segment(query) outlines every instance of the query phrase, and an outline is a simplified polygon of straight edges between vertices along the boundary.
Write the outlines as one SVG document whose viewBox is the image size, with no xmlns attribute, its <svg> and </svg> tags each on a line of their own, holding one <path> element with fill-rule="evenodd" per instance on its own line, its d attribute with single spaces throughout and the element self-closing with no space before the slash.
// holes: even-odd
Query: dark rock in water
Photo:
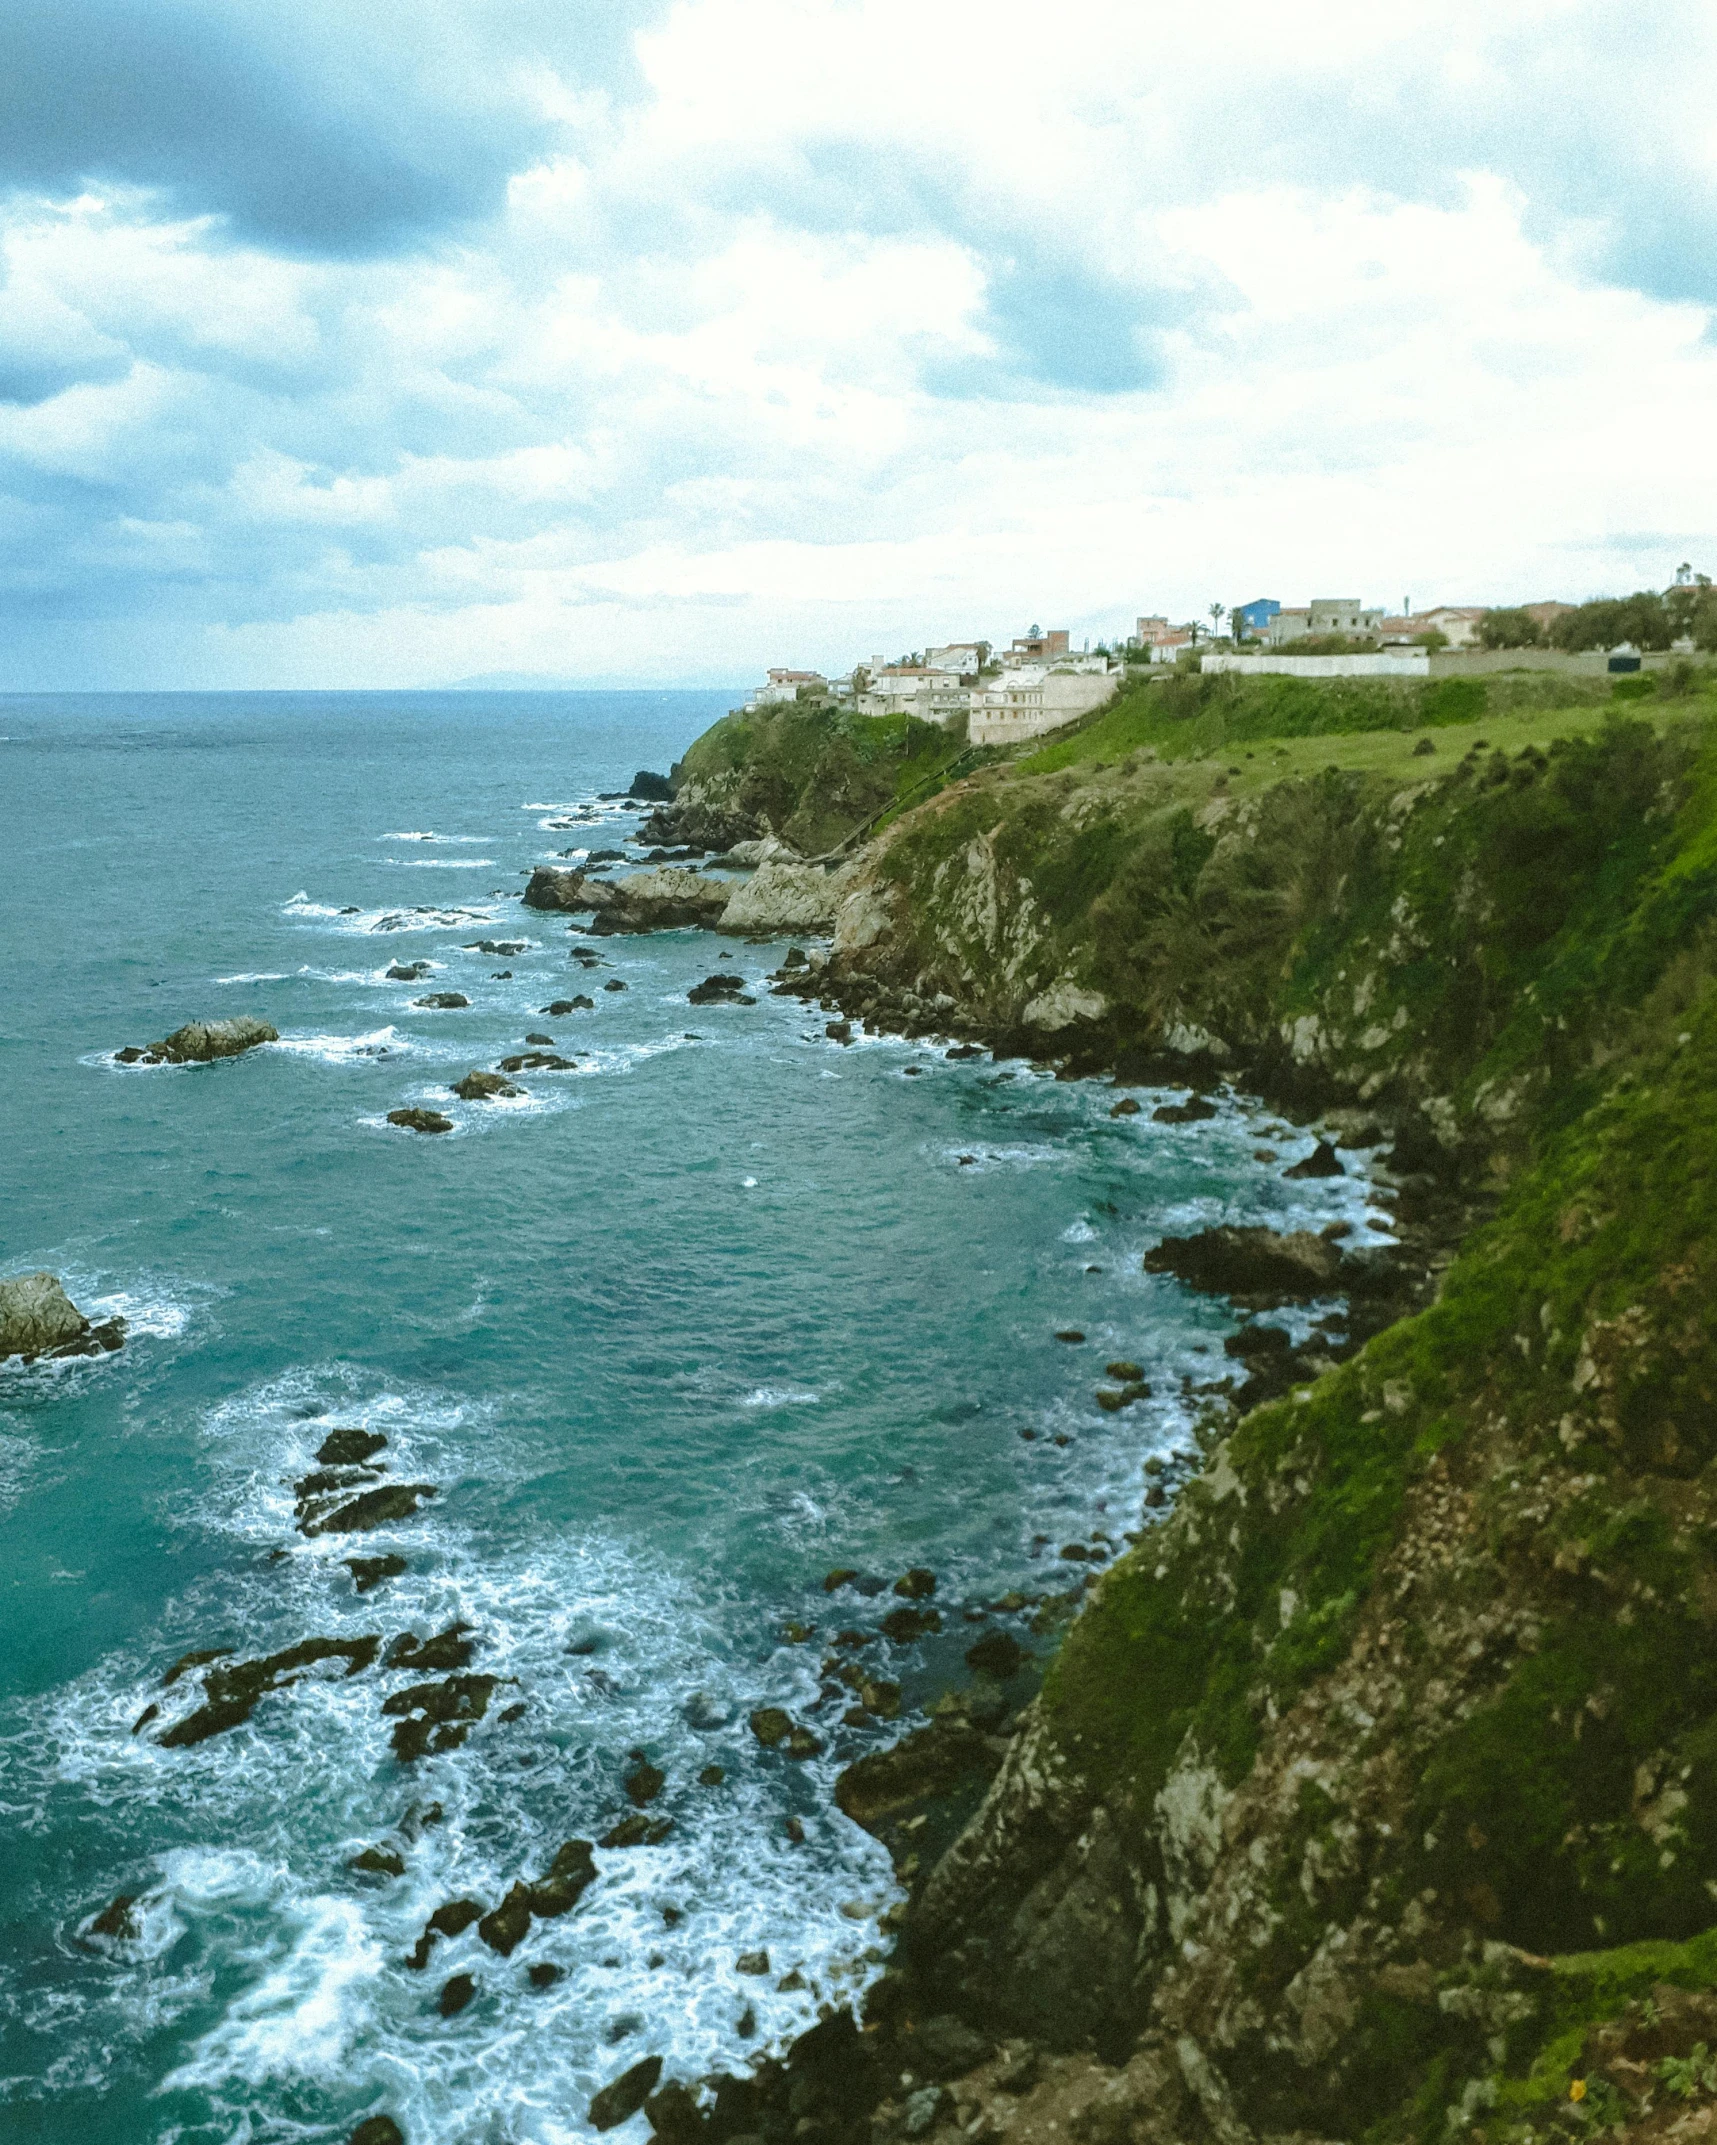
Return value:
<svg viewBox="0 0 1717 2145">
<path fill-rule="evenodd" d="M 807 968 L 809 964 L 808 957 L 804 950 L 798 947 L 791 947 L 783 964 L 784 970 L 795 971 Z"/>
<path fill-rule="evenodd" d="M 1284 1171 L 1284 1178 L 1288 1180 L 1320 1179 L 1345 1176 L 1345 1171 L 1332 1146 L 1325 1140 L 1320 1139 L 1311 1155 Z"/>
<path fill-rule="evenodd" d="M 614 977 L 603 985 L 604 992 L 613 993 L 625 992 L 627 988 L 626 982 Z"/>
<path fill-rule="evenodd" d="M 442 1113 L 424 1107 L 403 1107 L 387 1113 L 387 1122 L 396 1127 L 427 1135 L 450 1133 L 454 1128 L 453 1120 Z"/>
<path fill-rule="evenodd" d="M 530 1888 L 522 1883 L 515 1883 L 499 1907 L 483 1917 L 478 1924 L 478 1935 L 483 1942 L 502 1956 L 508 1956 L 528 1932 L 532 1915 Z"/>
<path fill-rule="evenodd" d="M 556 1919 L 572 1910 L 597 1875 L 592 1853 L 592 1843 L 580 1837 L 563 1843 L 545 1875 L 529 1887 L 529 1901 L 533 1915 L 542 1919 Z"/>
<path fill-rule="evenodd" d="M 792 1730 L 793 1724 L 789 1715 L 782 1708 L 766 1707 L 753 1711 L 749 1719 L 750 1730 L 760 1745 L 766 1749 L 773 1749 L 785 1742 Z"/>
<path fill-rule="evenodd" d="M 363 1464 L 386 1447 L 388 1440 L 384 1434 L 357 1428 L 342 1428 L 330 1432 L 316 1452 L 315 1459 L 321 1466 L 353 1466 Z"/>
<path fill-rule="evenodd" d="M 1233 1358 L 1252 1359 L 1275 1355 L 1287 1355 L 1292 1349 L 1291 1337 L 1283 1328 L 1252 1322 L 1224 1340 L 1224 1352 Z"/>
<path fill-rule="evenodd" d="M 597 897 L 587 886 L 583 871 L 544 866 L 534 870 L 522 897 L 523 906 L 540 911 L 571 912 L 590 909 L 596 905 Z"/>
<path fill-rule="evenodd" d="M 589 1008 L 593 1002 L 588 999 L 559 999 L 538 1010 L 550 1017 L 560 1017 L 568 1014 L 582 1006 Z"/>
<path fill-rule="evenodd" d="M 169 1688 L 186 1672 L 214 1661 L 229 1657 L 235 1649 L 231 1648 L 197 1649 L 187 1653 L 174 1662 L 162 1676 L 162 1689 Z"/>
<path fill-rule="evenodd" d="M 1012 1635 L 997 1629 L 984 1634 L 965 1654 L 966 1661 L 975 1672 L 993 1677 L 999 1681 L 1006 1681 L 1017 1673 L 1024 1657 L 1023 1650 Z"/>
<path fill-rule="evenodd" d="M 1208 1121 L 1218 1114 L 1214 1107 L 1197 1095 L 1191 1095 L 1184 1104 L 1161 1106 L 1152 1112 L 1152 1121 L 1167 1124 L 1177 1124 Z"/>
<path fill-rule="evenodd" d="M 264 1658 L 215 1667 L 204 1678 L 205 1705 L 163 1732 L 156 1740 L 164 1748 L 190 1747 L 247 1720 L 263 1695 L 287 1687 L 321 1662 L 343 1658 L 348 1678 L 370 1668 L 382 1643 L 377 1635 L 355 1639 L 312 1639 Z"/>
<path fill-rule="evenodd" d="M 1143 1257 L 1145 1271 L 1171 1273 L 1201 1292 L 1251 1297 L 1260 1302 L 1302 1300 L 1339 1291 L 1363 1293 L 1386 1292 L 1391 1284 L 1387 1268 L 1363 1259 L 1344 1257 L 1337 1245 L 1307 1230 L 1282 1235 L 1266 1228 L 1220 1226 L 1189 1237 L 1166 1238 Z"/>
<path fill-rule="evenodd" d="M 405 1866 L 403 1858 L 393 1849 L 371 1846 L 348 1860 L 347 1867 L 359 1873 L 393 1877 L 404 1875 Z"/>
<path fill-rule="evenodd" d="M 903 1607 L 893 1611 L 882 1620 L 882 1632 L 896 1645 L 914 1644 L 920 1637 L 941 1630 L 941 1617 L 937 1611 Z"/>
<path fill-rule="evenodd" d="M 588 2119 L 594 2130 L 605 2131 L 614 2128 L 639 2111 L 658 2084 L 663 2066 L 661 2057 L 652 2056 L 631 2067 L 600 2090 L 589 2104 Z"/>
<path fill-rule="evenodd" d="M 529 1709 L 526 1702 L 520 1701 L 502 1710 L 497 1717 L 501 1723 L 510 1724 L 524 1718 Z"/>
<path fill-rule="evenodd" d="M 1084 1342 L 1087 1336 L 1081 1329 L 1058 1329 L 1053 1336 L 1059 1342 L 1076 1345 Z"/>
<path fill-rule="evenodd" d="M 555 1037 L 542 1033 L 528 1033 L 525 1039 L 526 1045 L 553 1048 L 555 1041 Z"/>
<path fill-rule="evenodd" d="M 446 1902 L 432 1913 L 405 1964 L 414 1970 L 424 1970 L 437 1937 L 456 1938 L 485 1912 L 480 1903 L 469 1899 Z"/>
<path fill-rule="evenodd" d="M 673 1831 L 673 1820 L 664 1818 L 650 1819 L 638 1811 L 614 1825 L 598 1844 L 605 1850 L 660 1845 Z"/>
<path fill-rule="evenodd" d="M 848 1020 L 838 1019 L 826 1023 L 825 1032 L 826 1037 L 843 1046 L 850 1045 L 853 1040 L 852 1025 Z"/>
<path fill-rule="evenodd" d="M 736 1957 L 735 1968 L 738 1973 L 753 1976 L 767 1975 L 771 1970 L 769 1953 L 765 1948 L 741 1953 Z"/>
<path fill-rule="evenodd" d="M 672 801 L 674 793 L 671 781 L 661 774 L 648 770 L 640 770 L 635 773 L 631 786 L 626 794 L 629 799 L 655 803 L 666 803 Z"/>
<path fill-rule="evenodd" d="M 919 1600 L 928 1598 L 935 1593 L 937 1582 L 935 1573 L 926 1568 L 918 1567 L 911 1569 L 894 1583 L 893 1591 L 896 1595 L 908 1600 Z"/>
<path fill-rule="evenodd" d="M 439 1672 L 467 1666 L 474 1650 L 472 1641 L 463 1635 L 470 1627 L 457 1621 L 439 1633 L 422 1642 L 412 1633 L 401 1634 L 390 1643 L 381 1659 L 384 1670 L 403 1668 L 421 1671 Z"/>
<path fill-rule="evenodd" d="M 725 1769 L 716 1763 L 706 1766 L 699 1771 L 697 1779 L 699 1785 L 708 1788 L 720 1787 L 724 1782 L 726 1777 Z"/>
<path fill-rule="evenodd" d="M 393 2118 L 384 2114 L 371 2117 L 360 2123 L 351 2135 L 347 2145 L 406 2145 L 404 2134 Z"/>
<path fill-rule="evenodd" d="M 463 993 L 449 991 L 429 994 L 412 1002 L 416 1008 L 447 1010 L 468 1008 L 470 1001 Z"/>
<path fill-rule="evenodd" d="M 452 1085 L 452 1092 L 463 1100 L 470 1102 L 517 1097 L 523 1092 L 507 1079 L 496 1073 L 474 1069 Z"/>
<path fill-rule="evenodd" d="M 485 1675 L 452 1675 L 443 1682 L 416 1685 L 390 1695 L 381 1706 L 382 1715 L 396 1719 L 391 1739 L 397 1759 L 408 1764 L 429 1751 L 440 1752 L 460 1746 L 466 1739 L 472 1726 L 485 1715 L 497 1678 Z"/>
<path fill-rule="evenodd" d="M 159 1716 L 160 1708 L 158 1703 L 151 1703 L 133 1724 L 130 1733 L 134 1736 Z"/>
<path fill-rule="evenodd" d="M 986 1779 L 999 1769 L 1001 1750 L 969 1722 L 954 1716 L 918 1730 L 888 1750 L 869 1753 L 840 1774 L 834 1796 L 842 1812 L 869 1831 L 879 1821 L 919 1801 L 947 1793 L 975 1775 Z"/>
<path fill-rule="evenodd" d="M 450 1978 L 438 1995 L 437 2008 L 443 2019 L 455 2016 L 470 2003 L 476 1992 L 475 1978 L 469 1974 L 459 1974 Z"/>
<path fill-rule="evenodd" d="M 491 980 L 511 980 L 513 972 L 509 970 L 491 972 Z"/>
<path fill-rule="evenodd" d="M 210 1022 L 192 1021 L 146 1049 L 136 1058 L 127 1053 L 124 1061 L 157 1064 L 202 1063 L 239 1055 L 264 1043 L 278 1041 L 278 1032 L 272 1025 L 243 1016 L 229 1020 Z"/>
<path fill-rule="evenodd" d="M 492 957 L 509 958 L 516 956 L 527 950 L 527 941 L 501 941 L 489 939 L 482 939 L 465 946 L 464 950 L 481 952 Z"/>
<path fill-rule="evenodd" d="M 511 1074 L 523 1071 L 576 1069 L 575 1062 L 551 1051 L 533 1051 L 506 1057 L 499 1062 L 502 1072 Z"/>
<path fill-rule="evenodd" d="M 1134 1362 L 1124 1359 L 1118 1359 L 1108 1363 L 1105 1367 L 1107 1376 L 1123 1383 L 1136 1383 L 1142 1381 L 1144 1374 L 1141 1366 Z"/>
<path fill-rule="evenodd" d="M 682 1716 L 691 1727 L 703 1732 L 709 1732 L 725 1726 L 731 1716 L 728 1710 L 706 1693 L 700 1691 L 692 1693 L 681 1708 Z"/>
<path fill-rule="evenodd" d="M 553 1962 L 535 1962 L 527 1968 L 527 1978 L 532 1987 L 540 1990 L 550 1988 L 563 1978 L 564 1970 Z"/>
<path fill-rule="evenodd" d="M 831 1593 L 856 1581 L 861 1574 L 854 1568 L 838 1567 L 830 1570 L 826 1575 L 823 1582 L 823 1588 L 826 1593 Z"/>
<path fill-rule="evenodd" d="M 1127 1117 L 1140 1114 L 1142 1105 L 1132 1096 L 1124 1096 L 1111 1107 L 1109 1114 L 1111 1118 Z"/>
<path fill-rule="evenodd" d="M 628 1799 L 641 1808 L 657 1798 L 665 1787 L 666 1779 L 664 1772 L 649 1762 L 642 1752 L 637 1752 L 632 1770 L 626 1775 L 623 1785 Z"/>
<path fill-rule="evenodd" d="M 745 979 L 741 976 L 715 972 L 687 992 L 688 1003 L 701 1005 L 706 1004 L 746 1002 L 743 996 Z"/>
<path fill-rule="evenodd" d="M 56 1359 L 113 1352 L 122 1346 L 127 1322 L 118 1318 L 95 1325 L 70 1301 L 57 1277 L 44 1270 L 0 1280 L 0 1359 L 19 1355 L 27 1364 L 41 1358 Z"/>
<path fill-rule="evenodd" d="M 947 1059 L 956 1061 L 982 1058 L 983 1052 L 980 1046 L 969 1044 L 962 1044 L 949 1048 L 945 1054 Z"/>
<path fill-rule="evenodd" d="M 679 2081 L 671 2081 L 645 2099 L 644 2112 L 657 2145 L 699 2145 L 705 2136 L 705 2121 L 703 2113 L 690 2089 Z"/>
<path fill-rule="evenodd" d="M 821 1740 L 810 1730 L 802 1726 L 795 1726 L 787 1738 L 784 1748 L 787 1757 L 799 1762 L 822 1754 L 824 1746 Z"/>
<path fill-rule="evenodd" d="M 97 1936 L 116 1941 L 134 1941 L 142 1931 L 133 1910 L 136 1904 L 136 1895 L 121 1894 L 90 1921 L 83 1933 L 87 1936 Z"/>
<path fill-rule="evenodd" d="M 419 960 L 408 964 L 397 963 L 386 970 L 386 980 L 408 982 L 420 980 L 432 972 L 432 963 L 426 960 Z"/>
<path fill-rule="evenodd" d="M 366 1491 L 323 1516 L 300 1522 L 300 1529 L 308 1537 L 341 1532 L 367 1531 L 416 1516 L 420 1500 L 437 1495 L 437 1485 L 419 1484 L 388 1484 Z"/>
</svg>

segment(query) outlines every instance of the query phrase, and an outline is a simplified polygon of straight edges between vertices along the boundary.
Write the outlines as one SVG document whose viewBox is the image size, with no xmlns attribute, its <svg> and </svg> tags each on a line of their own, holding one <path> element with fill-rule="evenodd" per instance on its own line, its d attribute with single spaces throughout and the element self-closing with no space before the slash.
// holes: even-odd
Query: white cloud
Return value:
<svg viewBox="0 0 1717 2145">
<path fill-rule="evenodd" d="M 416 683 L 494 669 L 743 677 L 768 658 L 831 664 L 957 632 L 1003 633 L 1050 614 L 1082 631 L 1257 593 L 1508 600 L 1659 580 L 1709 529 L 1717 359 L 1709 306 L 1674 236 L 1701 230 L 1714 154 L 1711 29 L 1695 7 L 1668 6 L 1679 65 L 1582 0 L 1187 10 L 1079 0 L 1056 12 L 946 0 L 687 0 L 637 38 L 634 83 L 581 84 L 547 51 L 528 56 L 535 126 L 492 221 L 376 258 L 287 257 L 210 210 L 174 217 L 158 196 L 112 183 L 58 203 L 15 196 L 0 233 L 0 598 L 11 591 L 10 683 Z M 1653 127 L 1681 225 L 1662 221 L 1639 142 Z"/>
</svg>

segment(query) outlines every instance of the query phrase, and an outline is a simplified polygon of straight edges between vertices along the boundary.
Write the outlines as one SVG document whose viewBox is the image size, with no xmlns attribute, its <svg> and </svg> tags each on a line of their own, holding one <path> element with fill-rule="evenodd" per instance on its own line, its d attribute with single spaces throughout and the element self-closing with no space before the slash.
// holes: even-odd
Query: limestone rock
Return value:
<svg viewBox="0 0 1717 2145">
<path fill-rule="evenodd" d="M 722 931 L 745 935 L 774 936 L 831 931 L 850 873 L 828 873 L 815 866 L 779 861 L 763 861 L 749 880 L 731 890 L 719 921 Z"/>
<path fill-rule="evenodd" d="M 120 1319 L 98 1328 L 70 1301 L 57 1277 L 44 1270 L 0 1281 L 0 1357 L 21 1356 L 27 1363 L 38 1357 L 100 1352 L 120 1345 L 125 1323 Z M 116 1328 L 109 1339 L 95 1338 L 108 1333 L 110 1328 Z"/>
</svg>

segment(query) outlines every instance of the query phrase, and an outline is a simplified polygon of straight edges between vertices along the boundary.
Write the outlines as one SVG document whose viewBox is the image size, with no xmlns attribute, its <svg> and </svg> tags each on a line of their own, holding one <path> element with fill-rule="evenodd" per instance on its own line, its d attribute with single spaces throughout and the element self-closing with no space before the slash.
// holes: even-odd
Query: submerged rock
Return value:
<svg viewBox="0 0 1717 2145">
<path fill-rule="evenodd" d="M 1006 1681 L 1017 1673 L 1025 1657 L 1023 1650 L 1011 1634 L 998 1630 L 991 1630 L 983 1635 L 965 1654 L 966 1662 L 975 1672 L 993 1677 L 998 1681 Z"/>
<path fill-rule="evenodd" d="M 575 1061 L 550 1051 L 534 1050 L 509 1056 L 499 1061 L 502 1073 L 510 1074 L 522 1071 L 551 1070 L 576 1070 Z"/>
<path fill-rule="evenodd" d="M 405 2135 L 392 2117 L 384 2114 L 365 2118 L 351 2134 L 348 2145 L 406 2145 Z"/>
<path fill-rule="evenodd" d="M 134 1912 L 138 1896 L 120 1894 L 88 1922 L 81 1933 L 86 1937 L 99 1937 L 114 1941 L 134 1941 L 141 1933 L 140 1925 Z"/>
<path fill-rule="evenodd" d="M 127 1323 L 120 1317 L 94 1325 L 70 1300 L 57 1277 L 44 1270 L 0 1280 L 0 1359 L 18 1355 L 27 1363 L 42 1357 L 57 1358 L 112 1352 L 122 1347 Z"/>
<path fill-rule="evenodd" d="M 882 1632 L 896 1645 L 914 1644 L 919 1638 L 941 1630 L 941 1617 L 938 1611 L 903 1607 L 893 1611 L 882 1620 Z"/>
<path fill-rule="evenodd" d="M 347 1679 L 371 1667 L 382 1644 L 378 1635 L 352 1639 L 311 1639 L 269 1656 L 213 1668 L 204 1679 L 205 1704 L 155 1738 L 162 1747 L 181 1748 L 194 1745 L 247 1721 L 262 1696 L 290 1686 L 322 1662 L 343 1659 Z M 188 1656 L 169 1671 L 164 1683 L 171 1684 L 192 1660 Z"/>
<path fill-rule="evenodd" d="M 261 1044 L 278 1041 L 278 1031 L 270 1024 L 244 1016 L 222 1021 L 193 1021 L 139 1052 L 133 1049 L 118 1054 L 126 1062 L 150 1065 L 212 1062 L 217 1059 L 239 1055 Z"/>
<path fill-rule="evenodd" d="M 347 1867 L 361 1874 L 370 1874 L 396 1878 L 404 1874 L 405 1866 L 403 1858 L 393 1849 L 377 1846 L 370 1846 L 348 1860 Z"/>
<path fill-rule="evenodd" d="M 936 1592 L 937 1581 L 935 1573 L 927 1568 L 917 1567 L 911 1569 L 894 1583 L 893 1593 L 907 1600 L 917 1600 L 929 1598 Z"/>
<path fill-rule="evenodd" d="M 435 1672 L 461 1668 L 469 1664 L 475 1643 L 464 1635 L 470 1627 L 457 1621 L 439 1633 L 421 1641 L 412 1633 L 402 1634 L 390 1642 L 382 1658 L 383 1670 L 404 1669 Z"/>
<path fill-rule="evenodd" d="M 628 1799 L 641 1808 L 657 1798 L 666 1784 L 666 1775 L 661 1769 L 652 1764 L 642 1752 L 635 1752 L 633 1767 L 625 1777 L 623 1785 Z"/>
<path fill-rule="evenodd" d="M 454 1128 L 453 1120 L 441 1112 L 421 1107 L 403 1107 L 387 1113 L 387 1124 L 424 1135 L 449 1134 Z"/>
</svg>

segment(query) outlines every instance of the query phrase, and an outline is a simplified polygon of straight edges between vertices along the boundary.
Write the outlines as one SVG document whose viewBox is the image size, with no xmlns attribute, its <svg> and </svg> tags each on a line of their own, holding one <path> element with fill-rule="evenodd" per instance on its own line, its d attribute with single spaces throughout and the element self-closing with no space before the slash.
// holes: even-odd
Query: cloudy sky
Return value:
<svg viewBox="0 0 1717 2145">
<path fill-rule="evenodd" d="M 1717 569 L 1717 12 L 1704 0 L 1220 0 L 1205 9 L 1148 0 L 414 0 L 9 0 L 0 31 L 0 687 L 422 685 L 500 673 L 649 683 L 743 681 L 769 660 L 834 667 L 935 639 L 1058 623 L 1095 636 L 1149 610 L 1178 616 L 1258 594 L 1500 602 L 1660 585 L 1683 557 Z"/>
</svg>

